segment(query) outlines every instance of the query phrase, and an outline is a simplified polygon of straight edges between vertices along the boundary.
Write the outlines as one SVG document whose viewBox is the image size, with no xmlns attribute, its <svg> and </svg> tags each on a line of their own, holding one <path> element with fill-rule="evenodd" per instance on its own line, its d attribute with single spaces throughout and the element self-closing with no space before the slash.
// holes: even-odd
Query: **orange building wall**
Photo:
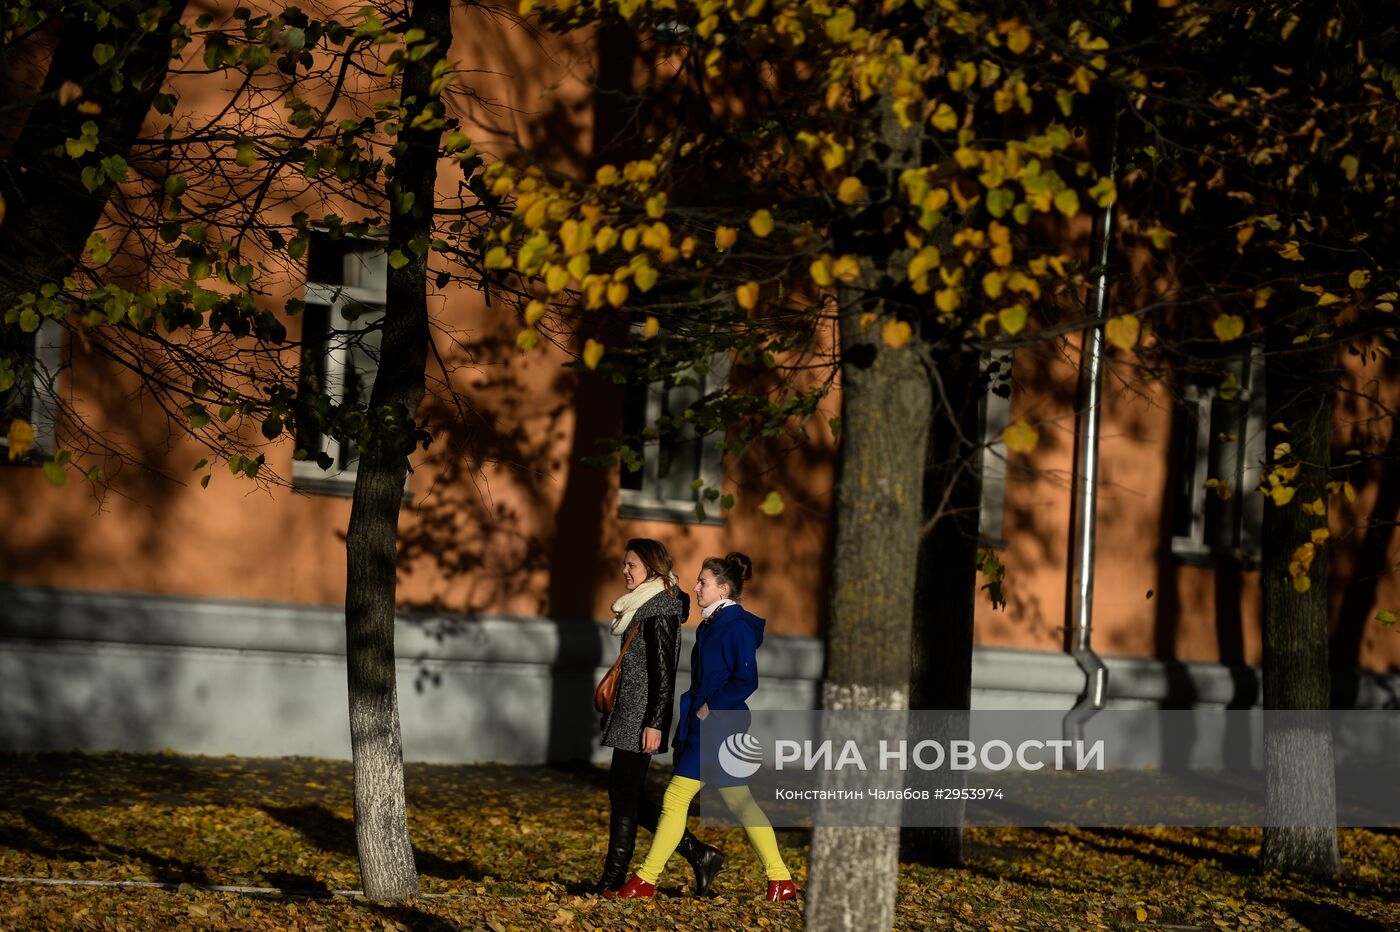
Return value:
<svg viewBox="0 0 1400 932">
<path fill-rule="evenodd" d="M 442 326 L 435 337 L 449 373 L 429 372 L 441 384 L 426 408 L 437 426 L 435 444 L 417 457 L 401 524 L 400 605 L 410 610 L 602 618 L 621 588 L 618 570 L 626 538 L 651 535 L 668 543 L 687 589 L 703 557 L 739 548 L 754 557 L 757 573 L 745 599 L 775 633 L 817 634 L 825 629 L 834 451 L 826 420 L 840 408 L 834 394 L 808 430 L 809 441 L 781 460 L 764 448 L 731 465 L 726 487 L 739 499 L 722 527 L 618 520 L 616 471 L 593 470 L 580 463 L 620 423 L 621 397 L 602 375 L 563 369 L 567 354 L 556 347 L 521 355 L 513 345 L 519 322 L 465 287 L 434 294 L 432 305 Z M 62 390 L 97 433 L 126 440 L 143 467 L 106 460 L 112 487 L 98 494 L 76 476 L 59 490 L 31 468 L 0 469 L 0 509 L 12 517 L 0 542 L 0 578 L 9 583 L 335 604 L 342 600 L 349 499 L 259 487 L 216 467 L 209 489 L 201 489 L 192 465 L 206 454 L 193 441 L 172 434 L 162 413 L 124 376 L 72 345 Z M 1104 414 L 1095 599 L 1095 646 L 1105 653 L 1258 663 L 1260 649 L 1258 574 L 1227 575 L 1174 563 L 1162 521 L 1168 487 L 1169 404 L 1161 386 L 1125 389 L 1126 375 L 1110 368 Z M 975 636 L 980 645 L 1063 649 L 1076 352 L 1073 341 L 1019 356 L 1012 415 L 1038 424 L 1042 443 L 1032 456 L 1013 455 L 1005 520 L 1008 606 L 1001 612 L 979 603 Z M 469 80 L 500 107 L 460 102 L 486 150 L 508 152 L 504 139 L 491 144 L 483 124 L 504 122 L 526 140 L 550 139 L 560 164 L 583 167 L 592 152 L 594 127 L 586 80 L 593 50 L 586 44 L 544 48 L 524 29 L 482 14 L 464 14 L 453 56 L 476 70 Z M 1348 530 L 1376 508 L 1392 522 L 1400 477 L 1356 471 L 1356 505 L 1334 511 L 1333 609 L 1354 632 L 1362 665 L 1384 670 L 1400 667 L 1400 636 L 1368 622 L 1376 607 L 1400 607 L 1400 580 L 1392 573 L 1345 586 L 1356 567 L 1400 565 L 1400 541 L 1387 529 L 1363 536 Z M 1400 452 L 1389 426 L 1344 400 L 1338 410 L 1339 444 L 1366 443 Z M 183 105 L 209 111 L 222 96 L 209 78 L 181 77 Z M 1393 364 L 1353 367 L 1356 379 L 1389 379 L 1388 404 L 1397 405 Z M 286 440 L 266 448 L 270 469 L 289 477 L 293 445 Z M 756 506 L 774 488 L 783 493 L 788 509 L 775 521 Z M 268 294 L 274 305 L 299 291 L 295 273 Z M 455 169 L 443 172 L 442 191 L 456 189 Z M 297 204 L 275 206 L 285 220 Z M 452 393 L 469 415 L 457 418 Z"/>
</svg>

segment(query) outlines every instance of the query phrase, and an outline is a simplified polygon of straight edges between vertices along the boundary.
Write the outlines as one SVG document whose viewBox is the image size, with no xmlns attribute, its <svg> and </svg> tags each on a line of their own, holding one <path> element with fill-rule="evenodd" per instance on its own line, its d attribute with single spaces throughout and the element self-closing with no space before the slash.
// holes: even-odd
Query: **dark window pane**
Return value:
<svg viewBox="0 0 1400 932">
<path fill-rule="evenodd" d="M 312 232 L 308 246 L 308 262 L 307 281 L 325 285 L 344 285 L 344 255 L 346 251 L 345 241 L 332 239 L 326 232 Z"/>
<path fill-rule="evenodd" d="M 330 308 L 324 304 L 308 304 L 302 316 L 303 331 L 300 364 L 300 377 L 304 392 L 321 392 L 325 390 Z M 303 415 L 298 418 L 297 433 L 297 447 L 308 452 L 314 457 L 322 449 L 322 431 L 311 415 L 309 406 L 303 405 Z"/>
<path fill-rule="evenodd" d="M 623 434 L 638 434 L 646 427 L 646 412 L 650 389 L 646 384 L 629 383 L 624 389 L 623 408 Z M 621 488 L 638 492 L 643 491 L 644 477 L 644 470 L 629 471 L 624 465 L 621 471 Z"/>
<path fill-rule="evenodd" d="M 1172 532 L 1174 536 L 1189 537 L 1192 532 L 1192 525 L 1198 451 L 1198 428 L 1196 416 L 1197 408 L 1193 403 L 1176 407 L 1173 418 L 1173 429 L 1177 439 L 1178 452 L 1172 506 Z"/>
</svg>

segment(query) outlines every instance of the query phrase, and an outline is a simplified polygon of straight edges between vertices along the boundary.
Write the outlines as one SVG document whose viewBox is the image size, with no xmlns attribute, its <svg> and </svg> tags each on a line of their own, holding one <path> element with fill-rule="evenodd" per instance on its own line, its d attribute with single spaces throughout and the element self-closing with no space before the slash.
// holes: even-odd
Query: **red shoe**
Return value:
<svg viewBox="0 0 1400 932">
<path fill-rule="evenodd" d="M 772 902 L 784 901 L 796 898 L 797 890 L 794 883 L 790 880 L 770 880 L 767 889 L 766 900 Z"/>
<path fill-rule="evenodd" d="M 602 895 L 606 898 L 613 899 L 653 898 L 655 892 L 655 886 L 647 882 L 638 876 L 634 874 L 623 887 L 615 891 L 607 891 Z"/>
</svg>

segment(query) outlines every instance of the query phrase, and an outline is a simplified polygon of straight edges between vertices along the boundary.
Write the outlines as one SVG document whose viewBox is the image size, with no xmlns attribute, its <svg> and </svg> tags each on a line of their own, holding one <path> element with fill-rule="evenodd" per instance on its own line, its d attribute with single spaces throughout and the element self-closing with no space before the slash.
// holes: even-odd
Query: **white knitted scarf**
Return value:
<svg viewBox="0 0 1400 932">
<path fill-rule="evenodd" d="M 657 594 L 665 590 L 665 581 L 659 575 L 646 580 L 635 588 L 619 597 L 612 603 L 611 608 L 614 613 L 614 618 L 611 623 L 611 633 L 616 636 L 621 636 L 631 622 L 637 610 Z M 669 578 L 673 587 L 678 583 L 677 577 L 672 573 Z"/>
</svg>

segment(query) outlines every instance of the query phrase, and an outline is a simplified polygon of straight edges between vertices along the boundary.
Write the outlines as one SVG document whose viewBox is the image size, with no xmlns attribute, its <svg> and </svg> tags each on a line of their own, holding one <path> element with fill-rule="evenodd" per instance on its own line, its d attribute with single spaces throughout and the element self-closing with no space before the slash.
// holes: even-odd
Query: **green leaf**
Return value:
<svg viewBox="0 0 1400 932">
<path fill-rule="evenodd" d="M 57 456 L 54 460 L 44 463 L 42 467 L 43 473 L 49 482 L 56 487 L 63 487 L 67 481 L 67 474 L 63 461 L 62 463 Z"/>
<path fill-rule="evenodd" d="M 1054 196 L 1054 207 L 1067 217 L 1075 217 L 1080 210 L 1080 201 L 1077 193 L 1071 189 L 1065 189 Z"/>
<path fill-rule="evenodd" d="M 785 508 L 785 504 L 780 493 L 776 491 L 770 491 L 758 508 L 765 514 L 770 517 L 776 517 L 782 513 Z"/>
<path fill-rule="evenodd" d="M 275 416 L 271 416 L 264 420 L 261 426 L 261 431 L 264 436 L 270 440 L 274 439 L 281 434 L 284 426 L 284 421 L 280 418 Z"/>
<path fill-rule="evenodd" d="M 110 44 L 100 43 L 93 47 L 92 56 L 95 62 L 100 66 L 106 64 L 114 58 L 116 53 L 116 48 Z"/>
<path fill-rule="evenodd" d="M 395 249 L 388 255 L 388 263 L 390 267 L 396 270 L 400 269 L 409 264 L 410 260 L 402 251 Z"/>
<path fill-rule="evenodd" d="M 32 308 L 25 308 L 21 313 L 19 317 L 19 324 L 22 332 L 27 333 L 34 333 L 38 328 L 41 321 L 40 315 Z"/>
<path fill-rule="evenodd" d="M 996 218 L 1002 217 L 1015 204 L 1015 195 L 1013 191 L 1007 188 L 997 188 L 988 192 L 986 198 L 986 205 L 989 213 Z"/>
</svg>

